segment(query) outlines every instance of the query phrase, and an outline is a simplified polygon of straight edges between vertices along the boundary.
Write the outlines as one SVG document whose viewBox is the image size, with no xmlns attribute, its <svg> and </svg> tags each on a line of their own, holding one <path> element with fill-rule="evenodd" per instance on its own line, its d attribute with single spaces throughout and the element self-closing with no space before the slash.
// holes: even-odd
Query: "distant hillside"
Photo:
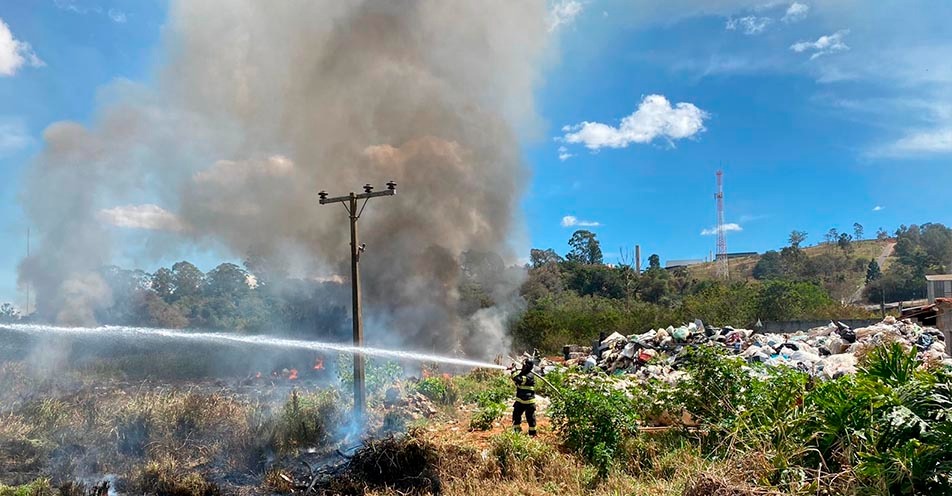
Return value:
<svg viewBox="0 0 952 496">
<path fill-rule="evenodd" d="M 859 299 L 857 291 L 865 284 L 865 270 L 844 270 L 842 275 L 844 280 L 830 287 L 831 295 L 838 300 L 849 301 Z M 878 258 L 890 244 L 894 244 L 894 240 L 883 241 L 873 240 L 863 240 L 851 242 L 852 250 L 847 256 L 854 260 L 862 260 L 868 263 L 869 259 Z M 732 280 L 754 280 L 753 274 L 754 268 L 761 259 L 761 255 L 753 255 L 729 260 L 730 276 Z M 687 267 L 690 276 L 699 280 L 715 279 L 716 269 L 714 261 Z M 803 248 L 803 252 L 810 258 L 816 258 L 826 254 L 839 254 L 843 251 L 835 245 L 821 244 Z M 881 269 L 885 270 L 895 257 L 887 255 L 884 259 Z M 779 251 L 784 247 L 780 247 L 775 250 Z"/>
</svg>

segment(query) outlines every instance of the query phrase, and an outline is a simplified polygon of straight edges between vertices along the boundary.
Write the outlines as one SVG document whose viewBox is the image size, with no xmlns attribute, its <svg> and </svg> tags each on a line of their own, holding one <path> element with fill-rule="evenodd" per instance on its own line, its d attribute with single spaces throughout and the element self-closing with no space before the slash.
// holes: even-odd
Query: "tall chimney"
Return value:
<svg viewBox="0 0 952 496">
<path fill-rule="evenodd" d="M 640 245 L 636 244 L 635 249 L 635 261 L 634 259 L 635 264 L 636 272 L 639 273 L 641 272 L 640 251 Z"/>
</svg>

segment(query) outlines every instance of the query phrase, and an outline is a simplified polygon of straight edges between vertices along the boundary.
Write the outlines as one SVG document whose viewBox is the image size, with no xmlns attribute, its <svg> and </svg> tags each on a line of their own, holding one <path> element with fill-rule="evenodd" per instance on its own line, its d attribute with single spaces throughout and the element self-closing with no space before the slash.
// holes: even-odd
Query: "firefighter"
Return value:
<svg viewBox="0 0 952 496">
<path fill-rule="evenodd" d="M 514 374 L 512 378 L 516 387 L 516 395 L 513 407 L 513 429 L 517 432 L 521 432 L 522 417 L 524 413 L 529 427 L 527 432 L 531 437 L 537 434 L 536 428 L 535 405 L 535 378 L 532 373 L 533 363 L 532 359 L 528 358 L 522 362 L 521 368 L 517 373 L 513 369 Z"/>
</svg>

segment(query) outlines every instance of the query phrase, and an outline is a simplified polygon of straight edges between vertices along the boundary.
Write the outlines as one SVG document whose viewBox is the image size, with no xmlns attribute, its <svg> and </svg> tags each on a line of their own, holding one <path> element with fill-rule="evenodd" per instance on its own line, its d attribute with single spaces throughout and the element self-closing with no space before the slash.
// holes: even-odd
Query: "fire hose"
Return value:
<svg viewBox="0 0 952 496">
<path fill-rule="evenodd" d="M 540 374 L 533 370 L 531 373 L 541 380 L 544 383 L 552 390 L 558 394 L 559 396 L 565 398 L 562 392 L 548 381 Z"/>
</svg>

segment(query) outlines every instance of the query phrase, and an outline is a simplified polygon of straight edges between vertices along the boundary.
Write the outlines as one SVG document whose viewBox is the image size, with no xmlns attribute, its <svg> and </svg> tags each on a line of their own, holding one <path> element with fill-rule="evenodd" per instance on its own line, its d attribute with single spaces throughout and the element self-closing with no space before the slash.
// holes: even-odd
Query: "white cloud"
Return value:
<svg viewBox="0 0 952 496">
<path fill-rule="evenodd" d="M 579 220 L 576 216 L 564 216 L 561 221 L 561 225 L 564 227 L 597 227 L 601 225 L 601 223 L 596 221 Z"/>
<path fill-rule="evenodd" d="M 81 15 L 91 14 L 107 16 L 110 20 L 116 23 L 125 23 L 128 19 L 128 15 L 122 10 L 111 8 L 105 11 L 102 6 L 96 5 L 94 1 L 84 0 L 54 0 L 55 6 L 60 9 Z"/>
<path fill-rule="evenodd" d="M 952 153 L 952 128 L 935 130 L 921 131 L 914 132 L 902 138 L 883 149 L 881 154 L 886 155 L 929 154 Z"/>
<path fill-rule="evenodd" d="M 733 30 L 742 29 L 745 35 L 755 35 L 764 32 L 766 28 L 774 21 L 769 17 L 746 16 L 741 18 L 728 18 L 725 28 L 728 30 Z"/>
<path fill-rule="evenodd" d="M 100 210 L 98 214 L 100 221 L 118 227 L 153 230 L 172 231 L 180 231 L 184 229 L 183 223 L 172 213 L 154 204 L 143 204 L 141 205 L 126 205 Z"/>
<path fill-rule="evenodd" d="M 98 5 L 88 6 L 82 4 L 82 3 L 75 0 L 53 0 L 56 7 L 60 9 L 69 11 L 83 15 L 90 12 L 101 13 L 102 9 Z"/>
<path fill-rule="evenodd" d="M 559 146 L 558 151 L 558 157 L 560 161 L 564 161 L 574 156 L 573 154 L 569 153 L 567 148 L 564 146 Z"/>
<path fill-rule="evenodd" d="M 109 9 L 108 14 L 109 18 L 114 22 L 119 23 L 125 23 L 127 20 L 127 15 L 122 11 L 115 9 Z"/>
<path fill-rule="evenodd" d="M 722 226 L 722 232 L 731 232 L 742 231 L 742 227 L 736 223 L 727 223 Z M 703 229 L 700 234 L 703 235 L 713 235 L 717 234 L 718 230 L 716 227 L 714 227 L 707 229 Z"/>
<path fill-rule="evenodd" d="M 24 65 L 28 65 L 34 67 L 43 67 L 45 64 L 33 51 L 29 43 L 15 39 L 8 25 L 0 18 L 0 76 L 12 76 Z"/>
<path fill-rule="evenodd" d="M 871 210 L 875 212 L 876 212 L 880 211 L 884 209 L 884 207 L 877 205 Z"/>
<path fill-rule="evenodd" d="M 4 156 L 19 150 L 29 145 L 33 141 L 26 128 L 22 123 L 14 121 L 4 121 L 0 120 L 0 157 Z"/>
<path fill-rule="evenodd" d="M 781 20 L 783 23 L 795 23 L 803 20 L 807 17 L 810 7 L 805 4 L 797 2 L 793 2 L 788 8 Z"/>
<path fill-rule="evenodd" d="M 812 51 L 813 53 L 809 59 L 812 60 L 824 55 L 839 52 L 846 51 L 851 48 L 843 42 L 843 38 L 849 33 L 849 29 L 841 30 L 829 35 L 822 36 L 814 42 L 801 41 L 790 46 L 790 49 L 797 53 L 801 53 L 807 51 Z"/>
<path fill-rule="evenodd" d="M 604 147 L 615 148 L 623 148 L 632 143 L 649 143 L 659 137 L 667 139 L 671 144 L 674 140 L 688 138 L 704 131 L 704 120 L 709 118 L 709 114 L 690 103 L 680 102 L 673 107 L 664 96 L 652 94 L 644 97 L 636 111 L 630 115 L 623 118 L 619 127 L 615 127 L 597 122 L 585 122 L 572 126 L 566 126 L 561 129 L 566 133 L 562 138 L 567 143 L 581 143 L 591 150 L 596 150 Z"/>
<path fill-rule="evenodd" d="M 583 3 L 578 0 L 557 0 L 552 6 L 548 13 L 547 25 L 550 32 L 554 31 L 562 26 L 566 26 L 572 24 L 577 17 L 583 12 Z"/>
</svg>

